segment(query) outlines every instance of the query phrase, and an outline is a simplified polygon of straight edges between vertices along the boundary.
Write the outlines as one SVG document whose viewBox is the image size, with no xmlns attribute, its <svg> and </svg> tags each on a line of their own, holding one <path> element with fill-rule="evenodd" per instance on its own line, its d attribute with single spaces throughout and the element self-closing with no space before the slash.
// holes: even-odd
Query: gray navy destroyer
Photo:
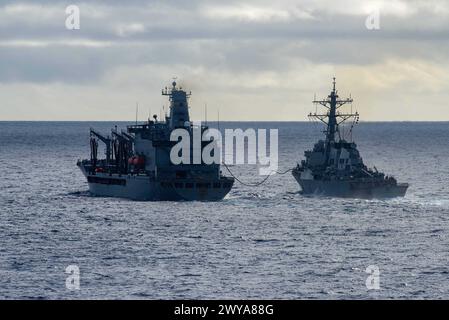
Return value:
<svg viewBox="0 0 449 320">
<path fill-rule="evenodd" d="M 92 129 L 90 131 L 90 139 L 91 155 L 90 159 L 80 160 L 77 164 L 87 179 L 90 193 L 100 196 L 109 196 L 151 201 L 168 200 L 172 201 L 185 200 L 214 201 L 223 199 L 232 188 L 235 179 L 221 175 L 219 163 L 206 164 L 202 161 L 198 164 L 173 164 L 170 159 L 170 150 L 178 141 L 170 141 L 170 134 L 174 129 L 181 128 L 188 130 L 192 140 L 194 127 L 190 121 L 188 99 L 191 93 L 185 91 L 174 82 L 171 88 L 162 90 L 162 94 L 169 97 L 170 103 L 170 113 L 165 117 L 165 121 L 159 121 L 156 115 L 146 123 L 128 126 L 126 131 L 118 132 L 117 128 L 113 129 L 110 135 L 105 136 Z M 99 141 L 105 144 L 106 159 L 97 158 Z M 205 125 L 200 125 L 201 134 L 208 129 Z M 203 141 L 201 145 L 201 150 L 208 142 Z M 190 143 L 191 153 L 194 143 Z"/>
<path fill-rule="evenodd" d="M 326 99 L 312 101 L 325 107 L 329 110 L 325 114 L 310 113 L 309 118 L 318 120 L 326 124 L 325 135 L 325 140 L 319 140 L 314 146 L 313 150 L 305 151 L 305 159 L 292 170 L 292 174 L 302 188 L 302 193 L 337 197 L 358 198 L 370 199 L 375 198 L 381 198 L 404 197 L 408 187 L 408 183 L 398 183 L 395 178 L 387 176 L 376 169 L 370 169 L 363 162 L 356 145 L 353 141 L 347 141 L 341 134 L 339 126 L 345 121 L 352 120 L 350 131 L 352 136 L 352 129 L 359 119 L 359 113 L 342 113 L 337 110 L 342 106 L 353 102 L 352 98 L 340 100 L 335 87 L 335 77 L 332 91 Z"/>
</svg>

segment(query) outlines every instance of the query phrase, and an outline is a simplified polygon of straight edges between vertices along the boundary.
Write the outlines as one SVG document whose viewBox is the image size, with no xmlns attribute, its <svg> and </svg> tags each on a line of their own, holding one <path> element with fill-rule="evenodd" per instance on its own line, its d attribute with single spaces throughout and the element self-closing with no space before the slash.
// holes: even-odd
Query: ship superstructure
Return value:
<svg viewBox="0 0 449 320">
<path fill-rule="evenodd" d="M 342 197 L 365 198 L 387 198 L 404 196 L 409 186 L 405 183 L 397 183 L 396 179 L 374 169 L 370 169 L 364 164 L 356 145 L 353 141 L 347 141 L 339 128 L 344 122 L 353 120 L 349 132 L 351 136 L 354 125 L 358 123 L 359 116 L 357 112 L 343 113 L 339 111 L 342 106 L 353 102 L 353 98 L 339 99 L 336 88 L 336 82 L 334 78 L 332 91 L 326 99 L 312 101 L 326 108 L 327 112 L 322 114 L 310 113 L 309 118 L 318 120 L 325 124 L 325 140 L 318 140 L 313 149 L 304 152 L 305 159 L 293 169 L 292 174 L 300 185 L 304 194 L 311 194 Z"/>
<path fill-rule="evenodd" d="M 223 199 L 232 188 L 235 179 L 221 175 L 219 163 L 206 164 L 202 162 L 194 164 L 194 162 L 177 164 L 173 164 L 170 158 L 170 150 L 178 142 L 170 140 L 170 135 L 173 130 L 180 128 L 187 130 L 193 140 L 193 131 L 198 129 L 202 133 L 209 127 L 202 125 L 198 128 L 190 121 L 188 100 L 191 94 L 178 87 L 174 80 L 171 88 L 166 88 L 162 91 L 162 95 L 167 96 L 170 102 L 170 112 L 162 122 L 155 116 L 147 122 L 128 126 L 126 131 L 118 132 L 117 128 L 113 129 L 110 135 L 105 136 L 94 130 L 90 129 L 90 137 L 91 157 L 77 163 L 87 180 L 90 192 L 95 195 L 120 197 L 138 200 L 191 200 L 214 201 Z M 98 159 L 98 147 L 100 141 L 105 147 L 105 159 Z M 209 142 L 201 142 L 202 149 Z M 194 144 L 190 143 L 192 149 Z"/>
</svg>

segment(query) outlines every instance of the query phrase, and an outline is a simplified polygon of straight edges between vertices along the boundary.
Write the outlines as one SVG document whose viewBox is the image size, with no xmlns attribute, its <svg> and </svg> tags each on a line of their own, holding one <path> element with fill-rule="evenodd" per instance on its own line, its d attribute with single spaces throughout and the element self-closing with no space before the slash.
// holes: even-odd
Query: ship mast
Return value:
<svg viewBox="0 0 449 320">
<path fill-rule="evenodd" d="M 336 88 L 336 79 L 334 76 L 333 81 L 333 89 L 327 99 L 319 100 L 314 100 L 313 102 L 321 105 L 328 109 L 328 113 L 324 114 L 311 113 L 307 116 L 311 119 L 317 119 L 322 122 L 326 125 L 326 145 L 328 146 L 332 143 L 336 141 L 336 133 L 340 141 L 341 139 L 339 125 L 347 120 L 351 118 L 358 119 L 359 115 L 357 112 L 353 113 L 341 113 L 337 110 L 344 105 L 353 102 L 353 98 L 348 98 L 343 100 L 339 99 Z"/>
</svg>

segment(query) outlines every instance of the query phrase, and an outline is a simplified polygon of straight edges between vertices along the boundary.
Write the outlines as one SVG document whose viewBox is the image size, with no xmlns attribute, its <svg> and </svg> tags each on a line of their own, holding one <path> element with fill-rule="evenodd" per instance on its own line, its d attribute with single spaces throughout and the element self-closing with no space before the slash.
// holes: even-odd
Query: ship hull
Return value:
<svg viewBox="0 0 449 320">
<path fill-rule="evenodd" d="M 95 196 L 117 197 L 130 199 L 140 201 L 218 201 L 223 199 L 228 194 L 232 187 L 233 181 L 225 178 L 208 181 L 190 181 L 177 180 L 176 182 L 160 181 L 149 176 L 145 175 L 123 175 L 102 173 L 90 174 L 81 168 L 83 173 L 87 179 L 90 193 Z"/>
<path fill-rule="evenodd" d="M 301 187 L 303 194 L 312 195 L 336 197 L 349 198 L 372 199 L 383 199 L 399 197 L 404 197 L 408 188 L 408 184 L 397 184 L 393 185 L 389 184 L 378 184 L 370 182 L 350 181 L 339 181 L 337 180 L 329 181 L 311 180 L 301 179 L 297 174 L 293 174 L 295 178 Z"/>
</svg>

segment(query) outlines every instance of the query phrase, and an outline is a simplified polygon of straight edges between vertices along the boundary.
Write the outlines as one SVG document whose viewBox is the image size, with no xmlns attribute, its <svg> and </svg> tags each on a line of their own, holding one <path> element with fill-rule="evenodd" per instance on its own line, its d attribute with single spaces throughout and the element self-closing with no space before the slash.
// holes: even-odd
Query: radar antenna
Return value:
<svg viewBox="0 0 449 320">
<path fill-rule="evenodd" d="M 309 119 L 318 120 L 326 125 L 326 140 L 327 144 L 329 144 L 336 141 L 335 137 L 338 135 L 340 141 L 341 139 L 339 125 L 352 118 L 357 120 L 359 115 L 357 112 L 353 113 L 341 113 L 337 110 L 344 105 L 353 102 L 352 98 L 343 99 L 339 99 L 336 88 L 336 79 L 334 76 L 333 81 L 333 88 L 331 93 L 326 99 L 318 100 L 314 99 L 313 103 L 322 105 L 328 110 L 326 113 L 318 114 L 315 110 L 315 113 L 311 113 L 308 115 Z"/>
</svg>

